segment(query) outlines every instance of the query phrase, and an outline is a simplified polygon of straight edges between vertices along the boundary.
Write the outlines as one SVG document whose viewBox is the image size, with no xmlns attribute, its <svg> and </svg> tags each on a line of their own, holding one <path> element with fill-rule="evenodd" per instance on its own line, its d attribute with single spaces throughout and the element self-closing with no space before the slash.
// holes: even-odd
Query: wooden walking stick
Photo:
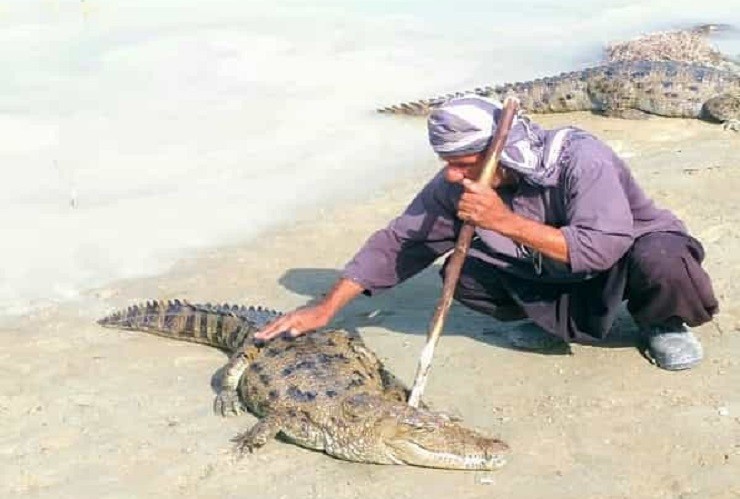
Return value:
<svg viewBox="0 0 740 499">
<path fill-rule="evenodd" d="M 432 361 L 436 344 L 442 332 L 447 313 L 450 307 L 455 289 L 476 227 L 468 223 L 464 223 L 459 235 L 452 255 L 446 269 L 442 295 L 437 304 L 427 335 L 427 342 L 422 351 L 417 369 L 414 383 L 409 397 L 408 404 L 414 407 L 418 407 L 426 384 Z M 490 145 L 486 151 L 484 159 L 484 167 L 477 181 L 480 185 L 490 185 L 497 167 L 500 155 L 503 149 L 519 103 L 516 98 L 509 97 L 505 100 L 503 113 Z"/>
</svg>

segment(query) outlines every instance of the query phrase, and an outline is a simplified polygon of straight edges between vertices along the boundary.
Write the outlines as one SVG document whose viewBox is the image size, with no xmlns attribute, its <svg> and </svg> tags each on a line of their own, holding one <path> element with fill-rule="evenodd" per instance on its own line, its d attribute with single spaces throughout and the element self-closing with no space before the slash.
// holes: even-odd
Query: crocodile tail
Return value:
<svg viewBox="0 0 740 499">
<path fill-rule="evenodd" d="M 431 99 L 427 100 L 421 100 L 413 102 L 402 103 L 377 109 L 379 113 L 413 116 L 425 116 L 430 114 L 431 110 L 439 106 L 445 100 L 437 99 Z"/>
<path fill-rule="evenodd" d="M 453 98 L 474 95 L 496 99 L 501 99 L 502 95 L 496 89 L 489 87 L 485 87 L 463 92 L 457 92 L 428 99 L 423 99 L 415 101 L 402 103 L 377 109 L 376 111 L 380 113 L 413 116 L 425 116 L 430 114 L 432 110 L 437 108 L 446 102 Z"/>
<path fill-rule="evenodd" d="M 588 80 L 598 80 L 598 74 L 607 72 L 611 69 L 619 69 L 618 63 L 611 65 L 604 65 L 567 73 L 562 73 L 556 76 L 521 82 L 509 83 L 493 87 L 489 86 L 477 88 L 469 91 L 452 93 L 434 98 L 399 104 L 392 106 L 376 109 L 381 113 L 421 116 L 427 115 L 433 110 L 453 98 L 467 96 L 478 96 L 500 101 L 509 96 L 519 99 L 521 109 L 531 113 L 553 113 L 592 110 L 595 105 L 588 91 Z"/>
<path fill-rule="evenodd" d="M 185 301 L 173 300 L 169 301 L 151 301 L 131 306 L 124 310 L 115 312 L 99 320 L 101 326 L 140 331 L 183 341 L 199 343 L 233 352 L 243 344 L 246 338 L 280 315 L 279 312 L 258 307 L 248 307 L 232 305 L 191 304 Z"/>
</svg>

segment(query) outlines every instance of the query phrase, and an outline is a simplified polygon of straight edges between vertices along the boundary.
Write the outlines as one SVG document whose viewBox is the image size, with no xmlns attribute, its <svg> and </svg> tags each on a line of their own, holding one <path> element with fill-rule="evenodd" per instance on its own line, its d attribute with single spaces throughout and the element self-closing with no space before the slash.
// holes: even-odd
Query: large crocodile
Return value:
<svg viewBox="0 0 740 499">
<path fill-rule="evenodd" d="M 596 111 L 609 116 L 634 119 L 643 118 L 650 114 L 668 117 L 703 118 L 724 123 L 726 128 L 740 130 L 740 75 L 705 66 L 675 61 L 630 61 L 613 63 L 536 80 L 475 89 L 469 92 L 462 92 L 381 108 L 377 112 L 412 115 L 424 115 L 451 98 L 464 95 L 474 94 L 500 100 L 509 95 L 517 96 L 523 109 L 532 113 L 552 113 L 578 111 Z"/>
<path fill-rule="evenodd" d="M 413 408 L 406 403 L 408 391 L 384 366 L 358 335 L 339 329 L 327 329 L 297 338 L 284 337 L 265 344 L 255 344 L 253 334 L 279 314 L 274 311 L 259 308 L 195 305 L 177 300 L 168 302 L 149 302 L 114 313 L 98 321 L 104 326 L 143 331 L 176 339 L 209 345 L 233 353 L 222 378 L 222 387 L 215 403 L 216 412 L 226 415 L 241 412 L 245 407 L 261 419 L 249 430 L 235 438 L 237 452 L 242 453 L 260 447 L 279 434 L 293 443 L 350 461 L 383 464 L 405 464 L 437 468 L 471 470 L 492 470 L 504 465 L 508 446 L 503 442 L 466 427 L 447 415 L 424 408 Z"/>
</svg>

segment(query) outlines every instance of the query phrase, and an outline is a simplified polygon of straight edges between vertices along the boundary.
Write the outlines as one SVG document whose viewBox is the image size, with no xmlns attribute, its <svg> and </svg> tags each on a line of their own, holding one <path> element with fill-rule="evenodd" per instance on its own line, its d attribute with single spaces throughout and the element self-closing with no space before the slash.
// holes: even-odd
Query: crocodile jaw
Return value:
<svg viewBox="0 0 740 499">
<path fill-rule="evenodd" d="M 509 448 L 507 444 L 495 438 L 490 437 L 475 429 L 463 425 L 448 415 L 421 408 L 417 409 L 406 406 L 394 408 L 376 429 L 382 428 L 383 442 L 390 458 L 395 462 L 418 466 L 460 470 L 494 470 L 500 468 L 505 464 Z"/>
<path fill-rule="evenodd" d="M 360 393 L 346 399 L 334 408 L 332 424 L 324 427 L 325 451 L 331 455 L 353 461 L 383 464 L 403 464 L 426 467 L 456 470 L 494 470 L 504 465 L 509 448 L 505 443 L 466 426 L 447 415 L 422 408 L 412 407 L 405 403 L 374 394 Z"/>
<path fill-rule="evenodd" d="M 506 455 L 509 448 L 504 443 L 494 439 L 485 439 L 481 438 L 475 447 L 458 452 L 453 450 L 447 451 L 440 451 L 428 448 L 423 445 L 412 440 L 399 440 L 387 443 L 392 460 L 398 463 L 426 467 L 460 470 L 495 470 L 504 466 L 507 462 Z"/>
<path fill-rule="evenodd" d="M 392 428 L 391 421 L 384 421 L 379 424 L 362 424 L 363 431 L 358 432 L 350 430 L 341 432 L 323 432 L 324 440 L 324 450 L 330 455 L 351 461 L 381 464 L 401 464 L 432 468 L 455 470 L 496 470 L 505 465 L 509 447 L 502 441 L 484 436 L 475 431 L 454 425 L 408 431 L 403 426 L 403 422 L 394 421 L 395 428 Z"/>
</svg>

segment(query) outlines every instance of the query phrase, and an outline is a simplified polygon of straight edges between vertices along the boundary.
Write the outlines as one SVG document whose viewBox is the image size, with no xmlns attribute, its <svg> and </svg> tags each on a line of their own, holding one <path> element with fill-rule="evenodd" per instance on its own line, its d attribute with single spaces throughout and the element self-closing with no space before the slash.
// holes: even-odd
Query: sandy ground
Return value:
<svg viewBox="0 0 740 499">
<path fill-rule="evenodd" d="M 501 332 L 506 325 L 454 305 L 436 356 L 425 398 L 435 407 L 460 414 L 467 422 L 506 439 L 514 451 L 508 467 L 492 474 L 353 464 L 277 441 L 239 462 L 231 459 L 229 438 L 256 421 L 251 415 L 222 420 L 211 413 L 213 377 L 226 359 L 218 350 L 98 327 L 94 320 L 112 309 L 150 298 L 183 298 L 198 301 L 262 304 L 288 311 L 325 291 L 346 261 L 369 234 L 402 209 L 425 178 L 406 178 L 356 204 L 321 211 L 242 246 L 213 250 L 178 263 L 167 275 L 118 283 L 89 293 L 80 303 L 39 311 L 3 327 L 0 357 L 0 491 L 2 497 L 186 497 L 335 498 L 365 497 L 732 498 L 740 497 L 740 195 L 740 136 L 695 120 L 654 119 L 642 122 L 612 120 L 581 113 L 538 118 L 546 126 L 573 122 L 600 135 L 628 159 L 637 177 L 659 203 L 676 211 L 707 248 L 707 264 L 723 309 L 714 322 L 698 328 L 707 354 L 703 365 L 689 372 L 669 373 L 651 366 L 639 353 L 630 336 L 635 328 L 626 313 L 619 319 L 618 342 L 603 348 L 574 345 L 571 354 L 528 354 L 510 349 Z M 410 383 L 431 313 L 441 290 L 434 268 L 390 292 L 354 302 L 336 322 L 358 330 L 392 370 Z"/>
</svg>

